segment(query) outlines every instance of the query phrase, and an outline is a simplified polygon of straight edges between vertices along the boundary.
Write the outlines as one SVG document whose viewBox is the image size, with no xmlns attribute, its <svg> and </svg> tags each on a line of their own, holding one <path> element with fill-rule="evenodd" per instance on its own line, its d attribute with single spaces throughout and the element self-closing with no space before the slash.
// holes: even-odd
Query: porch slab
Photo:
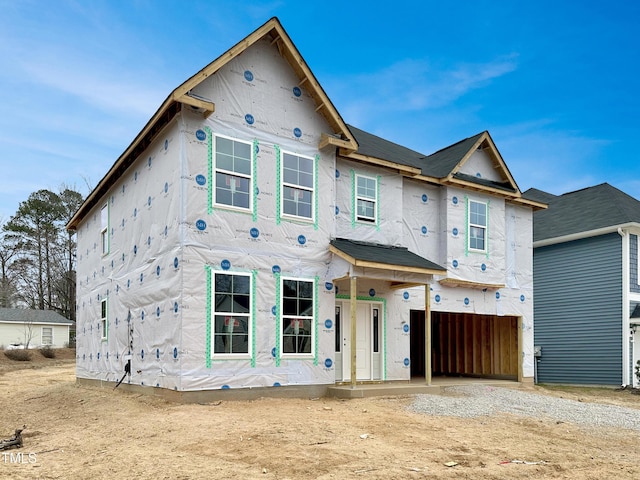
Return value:
<svg viewBox="0 0 640 480">
<path fill-rule="evenodd" d="M 468 385 L 481 385 L 501 387 L 520 387 L 522 383 L 512 380 L 495 379 L 462 377 L 436 377 L 432 380 L 431 385 L 427 385 L 424 379 L 414 379 L 410 381 L 399 381 L 380 383 L 368 383 L 356 384 L 355 387 L 349 384 L 330 386 L 327 389 L 327 396 L 338 398 L 360 398 L 382 396 L 388 396 L 422 394 L 443 394 L 445 387 Z"/>
</svg>

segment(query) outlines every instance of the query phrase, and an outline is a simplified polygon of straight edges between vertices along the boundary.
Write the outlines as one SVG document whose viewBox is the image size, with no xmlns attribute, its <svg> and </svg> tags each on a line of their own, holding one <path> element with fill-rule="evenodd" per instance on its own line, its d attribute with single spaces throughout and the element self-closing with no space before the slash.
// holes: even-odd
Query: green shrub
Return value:
<svg viewBox="0 0 640 480">
<path fill-rule="evenodd" d="M 22 349 L 13 349 L 11 350 L 5 350 L 4 353 L 6 357 L 12 360 L 17 361 L 31 361 L 31 354 L 28 350 Z"/>
<path fill-rule="evenodd" d="M 45 346 L 40 349 L 40 352 L 44 357 L 49 358 L 54 358 L 56 357 L 56 353 L 54 349 L 49 346 Z"/>
</svg>

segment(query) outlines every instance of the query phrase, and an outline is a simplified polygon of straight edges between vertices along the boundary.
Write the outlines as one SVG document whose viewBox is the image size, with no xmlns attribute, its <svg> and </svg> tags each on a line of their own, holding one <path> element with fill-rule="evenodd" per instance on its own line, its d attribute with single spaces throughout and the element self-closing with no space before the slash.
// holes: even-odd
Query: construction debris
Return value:
<svg viewBox="0 0 640 480">
<path fill-rule="evenodd" d="M 10 438 L 6 440 L 0 440 L 0 450 L 12 448 L 21 448 L 23 445 L 22 432 L 27 426 L 23 426 L 22 428 L 16 429 L 14 435 Z"/>
</svg>

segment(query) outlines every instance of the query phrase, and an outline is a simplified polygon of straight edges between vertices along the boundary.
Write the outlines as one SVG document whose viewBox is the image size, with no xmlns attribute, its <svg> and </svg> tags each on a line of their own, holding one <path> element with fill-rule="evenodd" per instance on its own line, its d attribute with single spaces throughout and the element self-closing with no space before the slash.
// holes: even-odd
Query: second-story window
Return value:
<svg viewBox="0 0 640 480">
<path fill-rule="evenodd" d="M 105 204 L 101 209 L 101 229 L 100 233 L 101 247 L 101 251 L 102 255 L 107 255 L 109 252 L 109 239 L 108 235 L 109 219 L 108 204 Z"/>
<path fill-rule="evenodd" d="M 281 178 L 281 188 L 282 214 L 286 216 L 297 217 L 305 219 L 313 219 L 314 207 L 313 203 L 314 199 L 314 159 L 289 153 L 283 152 L 283 156 Z"/>
<path fill-rule="evenodd" d="M 375 223 L 377 219 L 377 180 L 376 178 L 359 175 L 356 175 L 356 217 L 358 221 Z"/>
<path fill-rule="evenodd" d="M 469 200 L 468 205 L 468 246 L 470 250 L 485 252 L 487 243 L 487 203 Z"/>
<path fill-rule="evenodd" d="M 245 210 L 251 210 L 252 180 L 252 157 L 251 153 L 252 147 L 250 143 L 219 136 L 215 136 L 215 185 L 213 203 L 219 206 L 227 206 Z"/>
</svg>

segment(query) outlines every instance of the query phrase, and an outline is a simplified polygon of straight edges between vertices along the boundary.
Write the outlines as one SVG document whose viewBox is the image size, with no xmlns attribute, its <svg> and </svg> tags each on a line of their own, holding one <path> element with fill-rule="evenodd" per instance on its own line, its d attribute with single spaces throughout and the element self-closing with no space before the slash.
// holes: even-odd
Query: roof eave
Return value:
<svg viewBox="0 0 640 480">
<path fill-rule="evenodd" d="M 372 165 L 379 166 L 396 170 L 402 175 L 412 177 L 416 177 L 420 175 L 422 169 L 415 167 L 413 167 L 395 162 L 379 158 L 342 150 L 340 150 L 339 155 L 344 158 L 357 161 L 363 163 L 367 163 Z"/>
<path fill-rule="evenodd" d="M 640 223 L 634 222 L 630 222 L 622 224 L 609 226 L 598 229 L 545 239 L 533 242 L 533 248 L 543 247 L 558 244 L 565 243 L 577 240 L 595 237 L 612 233 L 618 233 L 622 236 L 627 233 L 640 233 Z"/>
<path fill-rule="evenodd" d="M 356 267 L 367 268 L 373 268 L 392 271 L 400 271 L 410 273 L 433 275 L 441 275 L 447 272 L 443 270 L 392 264 L 383 263 L 357 259 L 336 247 L 330 244 L 329 251 L 342 258 L 350 264 Z"/>
<path fill-rule="evenodd" d="M 443 178 L 421 175 L 415 175 L 411 177 L 417 180 L 422 181 L 436 185 L 457 187 L 470 189 L 481 192 L 491 193 L 505 198 L 507 202 L 519 204 L 523 206 L 531 207 L 535 210 L 539 210 L 548 208 L 547 204 L 524 198 L 520 192 L 511 192 L 507 190 L 482 185 L 459 179 L 455 179 L 449 180 L 447 177 Z"/>
<path fill-rule="evenodd" d="M 534 211 L 548 209 L 548 204 L 528 199 L 521 196 L 519 197 L 508 200 L 512 203 L 518 204 L 524 206 L 532 207 Z"/>
<path fill-rule="evenodd" d="M 505 288 L 506 284 L 500 284 L 481 282 L 470 281 L 456 278 L 452 277 L 447 277 L 438 281 L 438 283 L 444 286 L 451 287 L 457 287 L 477 289 L 484 290 L 497 290 Z"/>
<path fill-rule="evenodd" d="M 165 114 L 169 111 L 170 107 L 176 103 L 174 99 L 175 90 L 172 94 L 167 97 L 160 107 L 134 139 L 124 152 L 118 158 L 103 178 L 87 197 L 66 226 L 66 230 L 76 230 L 79 223 L 97 202 L 104 193 L 105 186 L 110 182 L 115 174 L 130 156 L 138 145 L 153 131 L 153 128 Z"/>
<path fill-rule="evenodd" d="M 191 90 L 248 48 L 268 35 L 272 36 L 272 43 L 276 43 L 281 55 L 286 58 L 300 80 L 299 85 L 304 85 L 318 105 L 316 109 L 327 121 L 338 137 L 330 140 L 323 139 L 326 143 L 351 151 L 357 150 L 358 144 L 335 107 L 324 91 L 277 18 L 274 17 L 235 45 L 172 91 L 152 117 L 85 200 L 66 226 L 67 230 L 76 230 L 79 224 L 105 193 L 109 184 L 115 182 L 123 172 L 116 174 L 127 160 L 136 161 L 129 157 L 150 133 L 157 134 L 161 129 L 153 130 L 157 123 L 178 103 L 190 105 L 203 111 L 205 118 L 215 110 L 215 103 L 191 95 Z"/>
</svg>

